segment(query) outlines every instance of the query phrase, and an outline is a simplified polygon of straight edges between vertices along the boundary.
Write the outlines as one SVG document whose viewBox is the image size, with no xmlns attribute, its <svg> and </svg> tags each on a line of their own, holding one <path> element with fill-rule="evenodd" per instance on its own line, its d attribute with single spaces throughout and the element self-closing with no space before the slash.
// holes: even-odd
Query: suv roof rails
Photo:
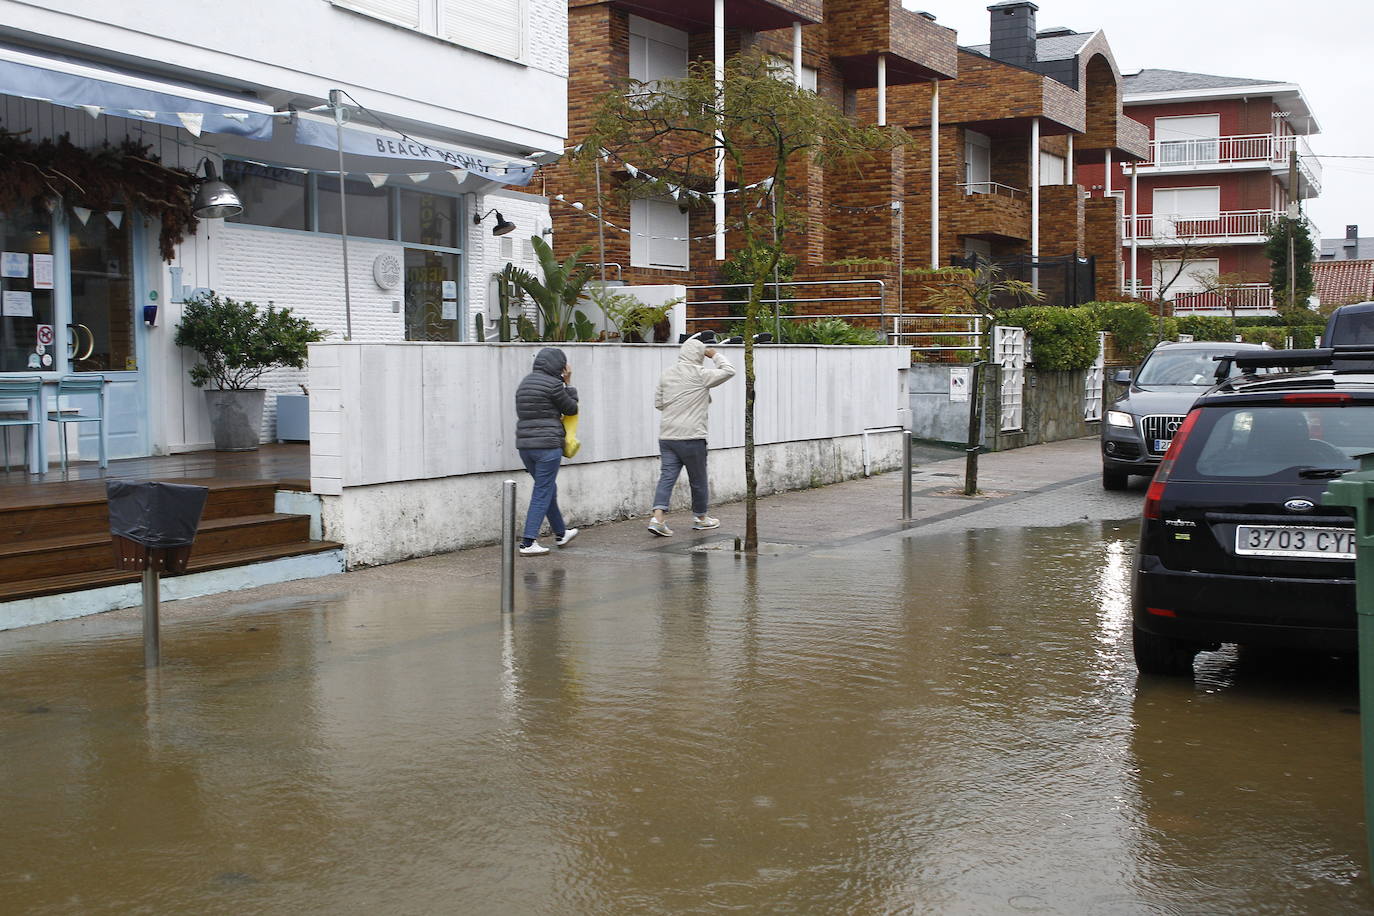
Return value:
<svg viewBox="0 0 1374 916">
<path fill-rule="evenodd" d="M 1245 370 L 1264 368 L 1287 368 L 1329 366 L 1342 361 L 1374 361 L 1374 345 L 1347 345 L 1326 348 L 1256 351 L 1247 351 L 1213 357 L 1219 363 L 1214 376 L 1220 383 L 1228 377 L 1233 366 Z"/>
</svg>

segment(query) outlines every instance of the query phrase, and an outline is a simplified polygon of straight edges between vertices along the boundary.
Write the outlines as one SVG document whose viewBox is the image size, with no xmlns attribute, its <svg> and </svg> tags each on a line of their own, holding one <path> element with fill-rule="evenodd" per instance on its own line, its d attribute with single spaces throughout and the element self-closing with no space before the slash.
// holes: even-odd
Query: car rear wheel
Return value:
<svg viewBox="0 0 1374 916">
<path fill-rule="evenodd" d="M 1104 467 L 1102 471 L 1102 486 L 1104 490 L 1113 491 L 1125 490 L 1128 487 L 1129 477 L 1128 473 L 1110 470 Z"/>
<path fill-rule="evenodd" d="M 1133 650 L 1136 667 L 1140 673 L 1166 675 L 1191 675 L 1193 671 L 1193 661 L 1199 648 L 1191 643 L 1147 632 L 1133 625 Z"/>
</svg>

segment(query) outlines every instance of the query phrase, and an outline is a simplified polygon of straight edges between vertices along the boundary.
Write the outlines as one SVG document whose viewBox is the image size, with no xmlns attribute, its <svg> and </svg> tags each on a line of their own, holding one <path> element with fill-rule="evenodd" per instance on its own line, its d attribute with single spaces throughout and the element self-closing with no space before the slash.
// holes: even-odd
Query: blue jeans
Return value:
<svg viewBox="0 0 1374 916">
<path fill-rule="evenodd" d="M 518 449 L 525 468 L 533 478 L 533 488 L 527 514 L 523 536 L 529 542 L 537 538 L 544 519 L 547 518 L 555 536 L 560 537 L 565 533 L 566 527 L 557 502 L 556 479 L 563 457 L 561 448 L 547 449 Z"/>
<path fill-rule="evenodd" d="M 681 440 L 670 440 L 660 439 L 661 463 L 661 476 L 656 489 L 653 508 L 666 511 L 675 485 L 681 471 L 685 467 L 688 473 L 693 514 L 699 517 L 707 513 L 709 498 L 707 474 L 707 444 L 705 439 Z"/>
</svg>

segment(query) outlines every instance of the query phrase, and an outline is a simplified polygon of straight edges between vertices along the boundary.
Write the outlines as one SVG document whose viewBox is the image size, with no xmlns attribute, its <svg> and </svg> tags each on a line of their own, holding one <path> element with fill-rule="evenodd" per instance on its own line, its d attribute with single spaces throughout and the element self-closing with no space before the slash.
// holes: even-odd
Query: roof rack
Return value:
<svg viewBox="0 0 1374 916">
<path fill-rule="evenodd" d="M 1374 361 L 1374 347 L 1367 345 L 1344 345 L 1335 347 L 1308 349 L 1270 350 L 1247 351 L 1213 357 L 1218 363 L 1215 376 L 1218 383 L 1227 379 L 1233 367 L 1246 371 L 1262 368 L 1286 368 L 1328 366 L 1344 361 Z"/>
</svg>

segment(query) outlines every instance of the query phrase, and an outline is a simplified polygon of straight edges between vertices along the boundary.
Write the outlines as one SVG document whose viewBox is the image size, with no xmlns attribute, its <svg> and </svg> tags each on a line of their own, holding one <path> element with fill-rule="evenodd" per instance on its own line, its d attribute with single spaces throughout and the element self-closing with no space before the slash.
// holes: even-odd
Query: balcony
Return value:
<svg viewBox="0 0 1374 916">
<path fill-rule="evenodd" d="M 1270 224 L 1277 214 L 1272 210 L 1247 210 L 1195 215 L 1183 214 L 1157 215 L 1151 214 L 1137 215 L 1134 220 L 1128 215 L 1123 221 L 1122 241 L 1128 245 L 1133 239 L 1137 244 L 1166 246 L 1195 242 L 1210 244 L 1256 244 L 1264 241 Z"/>
<path fill-rule="evenodd" d="M 988 181 L 956 185 L 957 195 L 944 197 L 945 218 L 948 229 L 957 236 L 990 239 L 1007 239 L 1023 241 L 1030 239 L 1030 205 L 1025 191 L 995 182 Z"/>
<path fill-rule="evenodd" d="M 900 0 L 824 0 L 829 56 L 843 72 L 848 88 L 871 88 L 877 85 L 878 55 L 885 55 L 888 85 L 923 82 L 933 79 L 954 77 L 957 72 L 956 33 L 902 6 Z"/>
<path fill-rule="evenodd" d="M 1166 292 L 1166 299 L 1172 302 L 1174 315 L 1196 314 L 1201 315 L 1265 315 L 1274 314 L 1272 291 L 1268 284 L 1259 283 L 1237 285 L 1214 291 L 1202 291 L 1186 290 Z M 1132 291 L 1128 282 L 1126 291 L 1140 299 L 1153 300 L 1155 296 L 1153 286 L 1139 285 Z"/>
<path fill-rule="evenodd" d="M 1300 181 L 1306 185 L 1300 197 L 1319 196 L 1322 173 L 1321 164 L 1313 155 L 1305 137 L 1287 135 L 1257 134 L 1214 137 L 1204 137 L 1150 141 L 1148 159 L 1139 164 L 1139 169 L 1157 173 L 1184 171 L 1207 171 L 1235 168 L 1268 168 L 1274 170 L 1282 181 L 1286 182 L 1289 152 L 1297 149 Z"/>
</svg>

